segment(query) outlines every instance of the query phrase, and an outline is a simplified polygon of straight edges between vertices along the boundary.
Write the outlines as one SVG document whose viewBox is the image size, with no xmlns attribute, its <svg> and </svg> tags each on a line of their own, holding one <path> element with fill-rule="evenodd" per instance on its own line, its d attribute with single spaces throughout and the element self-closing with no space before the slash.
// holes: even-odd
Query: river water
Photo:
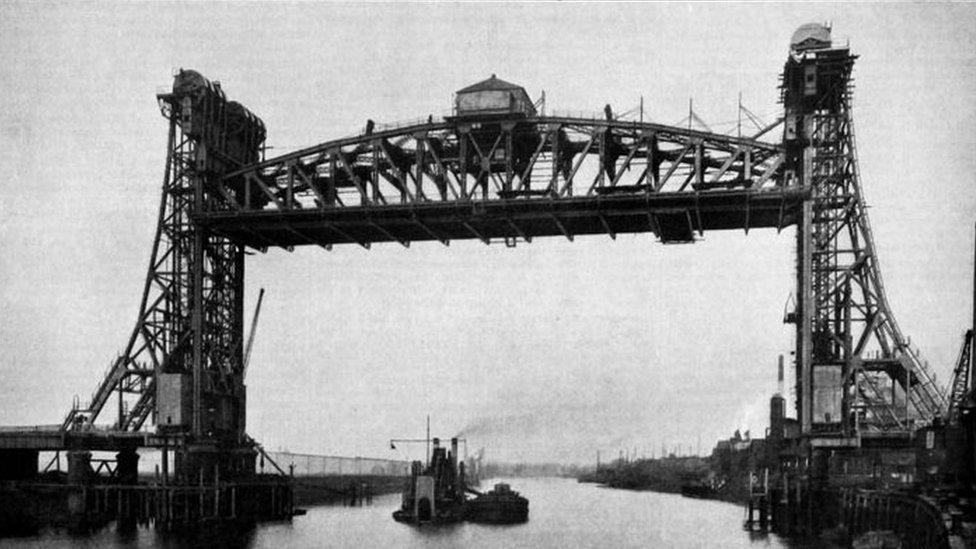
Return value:
<svg viewBox="0 0 976 549">
<path fill-rule="evenodd" d="M 609 489 L 568 479 L 510 479 L 512 487 L 530 500 L 529 522 L 517 525 L 495 526 L 467 523 L 445 526 L 417 528 L 392 521 L 391 514 L 400 504 L 399 494 L 375 497 L 372 505 L 361 507 L 321 506 L 310 507 L 307 514 L 289 522 L 260 524 L 252 530 L 231 535 L 208 533 L 191 538 L 160 534 L 150 528 L 123 536 L 110 529 L 83 537 L 52 533 L 30 538 L 0 540 L 0 546 L 27 547 L 77 546 L 86 547 L 133 547 L 174 548 L 188 546 L 238 546 L 269 549 L 335 547 L 374 548 L 386 547 L 423 548 L 542 548 L 557 547 L 606 548 L 802 548 L 825 547 L 824 543 L 788 541 L 773 535 L 751 534 L 743 529 L 744 511 L 742 506 L 721 502 L 685 498 L 679 495 Z"/>
</svg>

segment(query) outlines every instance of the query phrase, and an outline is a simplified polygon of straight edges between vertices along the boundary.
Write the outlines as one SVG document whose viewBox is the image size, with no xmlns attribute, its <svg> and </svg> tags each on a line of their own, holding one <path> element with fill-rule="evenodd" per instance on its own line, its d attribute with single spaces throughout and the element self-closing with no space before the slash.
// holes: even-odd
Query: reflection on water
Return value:
<svg viewBox="0 0 976 549">
<path fill-rule="evenodd" d="M 767 548 L 799 548 L 828 547 L 820 542 L 788 542 L 774 535 L 761 535 L 743 530 L 743 507 L 726 503 L 684 498 L 678 495 L 608 489 L 567 479 L 510 479 L 512 487 L 530 500 L 529 522 L 516 525 L 489 525 L 466 523 L 433 527 L 414 527 L 394 522 L 390 514 L 399 506 L 399 495 L 378 496 L 371 507 L 316 506 L 291 522 L 261 524 L 249 531 L 220 532 L 212 529 L 193 535 L 158 534 L 153 530 L 143 530 L 124 536 L 108 530 L 83 538 L 53 534 L 2 542 L 17 547 L 45 547 L 68 544 L 95 547 L 129 547 L 246 546 L 255 548 L 324 547 L 524 548 L 558 547 Z"/>
</svg>

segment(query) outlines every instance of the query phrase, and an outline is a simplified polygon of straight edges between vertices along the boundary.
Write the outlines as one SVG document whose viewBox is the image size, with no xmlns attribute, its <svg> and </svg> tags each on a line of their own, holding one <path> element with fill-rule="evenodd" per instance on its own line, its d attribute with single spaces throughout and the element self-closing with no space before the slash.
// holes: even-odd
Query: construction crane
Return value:
<svg viewBox="0 0 976 549">
<path fill-rule="evenodd" d="M 972 369 L 972 347 L 974 334 L 972 329 L 966 331 L 962 347 L 954 371 L 951 386 L 947 418 L 950 422 L 958 419 L 960 407 L 965 397 L 971 389 Z"/>
<path fill-rule="evenodd" d="M 973 355 L 973 348 L 974 330 L 976 330 L 976 267 L 974 267 L 973 292 L 973 327 L 965 332 L 962 348 L 954 369 L 948 402 L 948 408 L 946 416 L 948 421 L 958 421 L 963 402 L 972 389 L 973 370 L 976 366 L 976 359 Z M 973 257 L 976 258 L 976 250 Z"/>
<path fill-rule="evenodd" d="M 254 339 L 259 316 L 265 290 L 264 288 L 260 288 L 259 295 L 256 305 L 254 316 L 253 315 L 250 331 L 245 350 L 243 362 L 243 374 L 246 375 Z"/>
</svg>

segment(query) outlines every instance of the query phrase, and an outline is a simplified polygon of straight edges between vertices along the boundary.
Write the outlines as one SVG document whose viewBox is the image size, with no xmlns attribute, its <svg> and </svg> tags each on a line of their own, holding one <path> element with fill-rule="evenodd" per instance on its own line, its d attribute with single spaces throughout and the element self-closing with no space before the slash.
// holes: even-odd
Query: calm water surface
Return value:
<svg viewBox="0 0 976 549">
<path fill-rule="evenodd" d="M 47 534 L 33 538 L 0 540 L 1 546 L 24 547 L 78 546 L 83 547 L 131 547 L 240 546 L 256 548 L 320 547 L 527 548 L 570 547 L 597 548 L 659 547 L 664 548 L 811 548 L 830 546 L 817 542 L 788 542 L 774 535 L 762 536 L 743 531 L 744 512 L 741 506 L 720 502 L 684 498 L 678 495 L 608 489 L 567 479 L 511 479 L 510 484 L 530 500 L 529 522 L 520 525 L 492 526 L 467 523 L 445 526 L 416 528 L 393 521 L 390 514 L 399 506 L 400 495 L 375 497 L 372 506 L 358 507 L 317 506 L 309 508 L 307 515 L 295 518 L 293 522 L 262 524 L 252 530 L 232 536 L 209 534 L 194 538 L 178 538 L 146 529 L 124 537 L 110 529 L 85 537 L 71 537 L 61 534 Z"/>
</svg>

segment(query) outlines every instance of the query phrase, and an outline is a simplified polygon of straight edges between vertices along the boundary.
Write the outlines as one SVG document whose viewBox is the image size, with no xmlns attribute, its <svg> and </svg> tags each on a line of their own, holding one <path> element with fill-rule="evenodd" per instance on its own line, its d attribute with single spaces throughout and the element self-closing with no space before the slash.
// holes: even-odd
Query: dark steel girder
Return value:
<svg viewBox="0 0 976 549">
<path fill-rule="evenodd" d="M 748 147 L 756 151 L 776 152 L 780 149 L 779 145 L 747 137 L 737 137 L 647 122 L 582 118 L 536 116 L 509 120 L 493 120 L 493 123 L 502 124 L 508 122 L 535 125 L 539 127 L 582 126 L 589 128 L 611 129 L 632 132 L 636 135 L 652 133 L 661 139 L 669 138 L 687 140 L 701 140 L 704 144 L 725 149 L 730 152 L 740 148 Z M 260 170 L 274 169 L 281 170 L 274 173 L 283 173 L 289 163 L 314 155 L 321 155 L 331 150 L 400 137 L 405 135 L 424 134 L 431 132 L 456 129 L 463 122 L 448 122 L 444 121 L 417 124 L 378 132 L 328 141 L 236 170 L 225 175 L 224 180 L 233 179 Z"/>
<path fill-rule="evenodd" d="M 793 224 L 798 207 L 809 194 L 800 188 L 761 192 L 745 190 L 702 193 L 671 193 L 573 197 L 560 199 L 502 200 L 471 202 L 431 202 L 420 204 L 396 204 L 315 210 L 233 212 L 229 211 L 200 213 L 193 216 L 194 221 L 218 234 L 246 245 L 272 241 L 284 246 L 321 245 L 355 243 L 480 239 L 511 237 L 514 223 L 527 241 L 534 237 L 575 235 L 662 232 L 648 225 L 648 214 L 663 222 L 683 211 L 682 219 L 694 219 L 694 231 L 754 228 L 777 228 Z M 559 224 L 553 222 L 553 215 L 558 216 Z"/>
<path fill-rule="evenodd" d="M 330 141 L 303 150 L 246 166 L 220 177 L 205 190 L 209 196 L 203 211 L 275 211 L 317 210 L 325 212 L 334 209 L 436 202 L 481 201 L 647 193 L 709 193 L 730 190 L 777 190 L 783 187 L 781 169 L 784 150 L 778 145 L 747 139 L 655 124 L 580 118 L 539 117 L 502 119 L 453 119 L 443 122 L 430 122 Z"/>
</svg>

